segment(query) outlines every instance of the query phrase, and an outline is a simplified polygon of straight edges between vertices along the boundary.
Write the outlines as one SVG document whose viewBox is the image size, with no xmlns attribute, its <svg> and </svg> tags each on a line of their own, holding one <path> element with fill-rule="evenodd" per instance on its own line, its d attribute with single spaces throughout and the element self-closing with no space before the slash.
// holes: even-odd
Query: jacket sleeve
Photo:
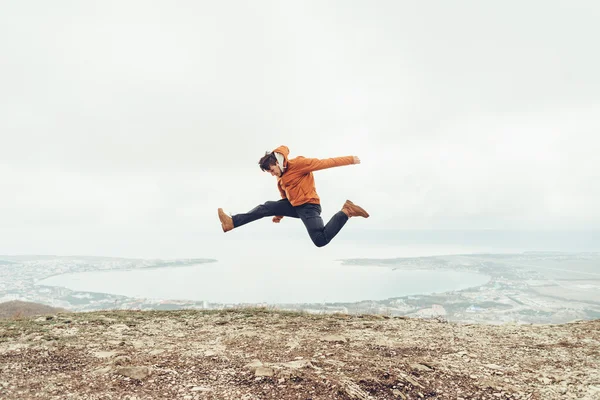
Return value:
<svg viewBox="0 0 600 400">
<path fill-rule="evenodd" d="M 354 156 L 343 156 L 345 157 L 340 157 L 324 159 L 310 158 L 306 158 L 300 157 L 296 158 L 297 162 L 299 161 L 299 171 L 305 173 L 330 168 L 354 164 Z"/>
</svg>

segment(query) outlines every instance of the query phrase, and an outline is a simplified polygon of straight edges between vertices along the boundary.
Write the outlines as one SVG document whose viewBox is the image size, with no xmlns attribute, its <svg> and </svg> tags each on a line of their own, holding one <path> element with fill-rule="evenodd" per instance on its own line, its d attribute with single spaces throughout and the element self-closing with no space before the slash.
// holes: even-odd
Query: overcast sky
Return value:
<svg viewBox="0 0 600 400">
<path fill-rule="evenodd" d="M 349 198 L 372 213 L 370 220 L 351 220 L 346 228 L 355 236 L 375 229 L 500 229 L 539 230 L 594 229 L 600 225 L 600 4 L 596 1 L 225 1 L 11 1 L 0 2 L 0 254 L 80 254 L 171 257 L 203 255 L 196 245 L 204 240 L 226 241 L 242 235 L 258 235 L 265 240 L 305 230 L 300 221 L 259 221 L 224 236 L 215 213 L 218 206 L 232 213 L 245 212 L 262 202 L 279 197 L 274 177 L 261 172 L 256 163 L 265 151 L 286 143 L 294 156 L 324 158 L 357 154 L 363 164 L 316 172 L 316 179 L 326 221 Z"/>
</svg>

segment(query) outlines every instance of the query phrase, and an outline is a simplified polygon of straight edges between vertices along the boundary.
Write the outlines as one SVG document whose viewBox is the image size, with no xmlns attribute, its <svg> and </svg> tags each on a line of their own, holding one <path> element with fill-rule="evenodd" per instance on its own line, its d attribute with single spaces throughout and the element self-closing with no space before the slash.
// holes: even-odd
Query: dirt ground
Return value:
<svg viewBox="0 0 600 400">
<path fill-rule="evenodd" d="M 316 315 L 259 309 L 239 309 L 222 311 L 113 311 L 86 313 L 67 313 L 44 316 L 0 320 L 0 399 L 11 399 L 351 399 L 600 399 L 600 320 L 557 325 L 465 325 L 436 320 L 426 320 L 363 315 Z"/>
</svg>

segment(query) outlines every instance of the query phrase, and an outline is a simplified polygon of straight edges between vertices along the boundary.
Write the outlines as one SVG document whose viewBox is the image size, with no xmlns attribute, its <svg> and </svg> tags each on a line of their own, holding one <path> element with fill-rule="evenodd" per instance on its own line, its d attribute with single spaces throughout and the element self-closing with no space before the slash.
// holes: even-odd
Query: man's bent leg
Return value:
<svg viewBox="0 0 600 400">
<path fill-rule="evenodd" d="M 295 207 L 298 214 L 302 220 L 313 242 L 318 248 L 327 245 L 337 234 L 345 224 L 348 219 L 347 215 L 341 211 L 333 215 L 329 222 L 324 226 L 323 221 L 320 215 L 321 209 L 320 205 L 316 204 L 306 204 Z"/>
<path fill-rule="evenodd" d="M 268 201 L 254 208 L 247 213 L 237 214 L 232 216 L 234 227 L 238 227 L 262 218 L 269 216 L 285 216 L 298 218 L 298 215 L 295 209 L 287 199 L 283 199 L 278 201 Z"/>
</svg>

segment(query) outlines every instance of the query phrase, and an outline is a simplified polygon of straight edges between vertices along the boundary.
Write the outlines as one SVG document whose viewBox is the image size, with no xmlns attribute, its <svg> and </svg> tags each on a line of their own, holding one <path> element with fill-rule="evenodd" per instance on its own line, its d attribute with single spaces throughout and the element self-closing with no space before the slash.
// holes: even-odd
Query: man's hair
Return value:
<svg viewBox="0 0 600 400">
<path fill-rule="evenodd" d="M 277 159 L 274 153 L 273 152 L 269 152 L 267 151 L 263 157 L 259 160 L 259 165 L 262 171 L 269 171 L 271 166 L 276 165 L 277 163 Z"/>
</svg>

